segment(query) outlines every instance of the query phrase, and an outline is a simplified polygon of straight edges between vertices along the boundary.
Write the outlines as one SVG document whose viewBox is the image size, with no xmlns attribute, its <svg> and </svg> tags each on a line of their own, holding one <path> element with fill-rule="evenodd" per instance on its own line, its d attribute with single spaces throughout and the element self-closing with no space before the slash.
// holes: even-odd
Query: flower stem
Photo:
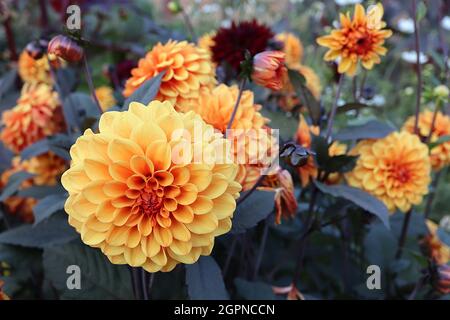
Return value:
<svg viewBox="0 0 450 320">
<path fill-rule="evenodd" d="M 423 286 L 428 278 L 428 277 L 429 276 L 425 275 L 421 277 L 416 284 L 412 292 L 408 298 L 408 300 L 414 300 L 417 294 Z"/>
<path fill-rule="evenodd" d="M 6 4 L 2 3 L 0 3 L 0 18 L 1 18 L 4 29 L 9 51 L 10 53 L 10 57 L 12 61 L 17 61 L 18 59 L 16 48 L 15 40 L 11 25 L 11 16 L 6 7 Z"/>
<path fill-rule="evenodd" d="M 422 91 L 422 77 L 420 59 L 420 50 L 419 29 L 419 25 L 417 19 L 417 1 L 413 0 L 412 15 L 413 15 L 414 23 L 415 48 L 416 54 L 416 63 L 417 85 L 416 105 L 415 116 L 415 120 L 414 131 L 417 135 L 419 132 L 418 125 L 419 119 L 420 107 Z"/>
<path fill-rule="evenodd" d="M 85 72 L 86 80 L 88 84 L 91 94 L 92 97 L 98 109 L 100 114 L 104 113 L 103 112 L 99 102 L 97 96 L 95 92 L 95 89 L 92 78 L 88 62 L 86 52 L 85 52 L 83 56 L 83 63 Z"/>
<path fill-rule="evenodd" d="M 182 5 L 181 8 L 181 13 L 182 15 L 189 32 L 191 36 L 191 41 L 196 41 L 196 35 L 194 30 L 193 25 L 189 16 L 184 9 Z"/>
<path fill-rule="evenodd" d="M 395 259 L 400 259 L 402 255 L 404 246 L 405 244 L 409 226 L 410 220 L 411 219 L 412 209 L 411 209 L 405 214 L 404 218 L 401 233 L 398 244 L 397 253 L 396 251 Z"/>
<path fill-rule="evenodd" d="M 336 113 L 338 101 L 340 96 L 343 84 L 344 76 L 344 74 L 341 74 L 338 83 L 336 95 L 330 114 L 328 121 L 326 135 L 325 137 L 327 141 L 329 140 L 331 136 L 334 123 L 334 120 Z"/>
<path fill-rule="evenodd" d="M 436 102 L 436 106 L 434 111 L 432 120 L 429 133 L 426 141 L 427 143 L 431 142 L 431 140 L 435 126 L 436 121 L 437 117 L 437 115 L 439 111 L 441 105 L 441 101 L 440 99 Z"/>
<path fill-rule="evenodd" d="M 257 257 L 255 264 L 254 274 L 253 275 L 253 279 L 256 280 L 260 267 L 264 253 L 268 235 L 270 219 L 272 218 L 272 217 L 271 213 L 265 220 L 264 225 L 263 234 L 261 238 L 261 241 Z"/>
<path fill-rule="evenodd" d="M 246 82 L 246 77 L 243 77 L 241 80 L 239 87 L 239 91 L 237 99 L 234 107 L 229 121 L 227 127 L 226 131 L 228 131 L 231 127 L 237 112 L 240 102 L 244 89 Z M 225 136 L 227 136 L 227 132 L 225 132 Z"/>
</svg>

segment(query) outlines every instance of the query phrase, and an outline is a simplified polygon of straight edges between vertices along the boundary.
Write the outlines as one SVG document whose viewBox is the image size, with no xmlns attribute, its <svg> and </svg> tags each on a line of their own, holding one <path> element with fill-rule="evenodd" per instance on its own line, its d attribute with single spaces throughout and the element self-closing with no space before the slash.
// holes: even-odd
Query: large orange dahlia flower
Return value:
<svg viewBox="0 0 450 320">
<path fill-rule="evenodd" d="M 340 14 L 340 28 L 332 31 L 330 35 L 319 37 L 316 43 L 329 49 L 325 55 L 324 60 L 331 61 L 340 58 L 338 69 L 338 73 L 345 73 L 351 76 L 355 74 L 360 60 L 364 68 L 370 70 L 374 64 L 380 63 L 380 55 L 385 55 L 387 50 L 383 45 L 386 38 L 388 38 L 392 35 L 392 31 L 384 28 L 386 24 L 382 19 L 384 11 L 382 4 L 378 4 L 369 8 L 366 15 L 363 5 L 356 4 L 353 19 L 350 18 L 350 14 Z"/>
<path fill-rule="evenodd" d="M 168 101 L 172 102 L 177 110 L 185 112 L 192 109 L 198 101 L 201 92 L 210 88 L 216 83 L 215 76 L 215 71 L 211 61 L 210 56 L 207 51 L 185 41 L 179 42 L 171 40 L 165 44 L 159 43 L 139 61 L 138 66 L 131 71 L 131 76 L 126 82 L 123 93 L 125 97 L 129 96 L 147 80 L 155 76 L 165 70 L 166 72 L 162 79 L 161 86 L 155 99 L 161 101 Z"/>
<path fill-rule="evenodd" d="M 82 240 L 88 245 L 100 248 L 112 263 L 142 267 L 149 272 L 170 271 L 179 263 L 193 264 L 202 255 L 209 255 L 214 245 L 214 238 L 229 231 L 231 227 L 231 221 L 241 186 L 235 181 L 237 165 L 224 159 L 216 150 L 227 148 L 228 142 L 220 133 L 194 135 L 194 131 L 199 128 L 205 132 L 212 132 L 212 127 L 208 125 L 194 112 L 177 113 L 170 102 L 153 101 L 147 106 L 134 102 L 130 104 L 128 112 L 104 112 L 99 121 L 99 133 L 95 134 L 89 129 L 75 142 L 70 151 L 72 159 L 71 167 L 63 174 L 62 185 L 70 192 L 64 208 L 69 216 L 69 222 L 81 235 Z M 193 162 L 199 149 L 208 157 Z M 178 159 L 180 144 L 185 155 Z M 194 137 L 194 141 L 190 140 L 186 136 Z"/>
<path fill-rule="evenodd" d="M 445 166 L 450 164 L 450 141 L 447 141 L 433 147 L 430 152 L 431 163 L 433 170 L 438 171 Z M 450 135 L 450 117 L 439 111 L 436 115 L 433 131 L 430 138 L 430 142 L 436 142 L 439 138 Z M 430 132 L 433 120 L 434 112 L 429 110 L 426 110 L 420 113 L 418 125 L 419 133 L 422 138 L 427 139 L 430 134 Z M 404 124 L 403 129 L 409 132 L 414 133 L 415 116 L 411 116 Z"/>
<path fill-rule="evenodd" d="M 421 203 L 424 195 L 428 194 L 428 187 L 431 179 L 430 176 L 431 167 L 430 160 L 428 153 L 428 147 L 420 141 L 419 137 L 405 131 L 392 133 L 384 138 L 377 140 L 364 140 L 358 143 L 350 152 L 351 155 L 359 155 L 355 168 L 350 172 L 346 174 L 346 179 L 350 185 L 364 190 L 372 194 L 384 202 L 388 209 L 392 212 L 397 208 L 404 212 L 408 211 L 412 205 L 417 205 Z"/>
<path fill-rule="evenodd" d="M 2 121 L 3 129 L 0 135 L 0 138 L 7 147 L 18 153 L 28 146 L 41 139 L 62 131 L 64 126 L 61 107 L 57 94 L 49 85 L 42 84 L 36 85 L 24 85 L 21 95 L 17 102 L 16 106 L 10 110 L 5 111 L 2 115 Z"/>
</svg>

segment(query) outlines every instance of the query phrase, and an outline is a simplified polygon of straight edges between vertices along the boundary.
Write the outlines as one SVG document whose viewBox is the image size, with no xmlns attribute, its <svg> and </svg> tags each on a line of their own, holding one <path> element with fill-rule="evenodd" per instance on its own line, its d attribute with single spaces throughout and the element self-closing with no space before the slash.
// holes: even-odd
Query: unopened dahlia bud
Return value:
<svg viewBox="0 0 450 320">
<path fill-rule="evenodd" d="M 440 85 L 436 87 L 435 87 L 433 91 L 434 95 L 438 98 L 440 98 L 445 99 L 449 97 L 450 91 L 448 87 L 444 85 Z"/>
<path fill-rule="evenodd" d="M 433 283 L 434 287 L 439 293 L 444 294 L 449 294 L 450 292 L 450 266 L 446 264 L 441 264 L 443 265 L 437 265 L 435 269 L 434 275 L 434 279 Z"/>
<path fill-rule="evenodd" d="M 280 51 L 265 51 L 255 55 L 253 61 L 253 65 L 252 80 L 257 84 L 270 89 L 277 91 L 283 88 L 283 78 L 287 71 L 284 63 L 285 59 L 285 54 Z"/>
<path fill-rule="evenodd" d="M 62 35 L 58 35 L 51 39 L 48 45 L 48 54 L 52 54 L 65 60 L 69 62 L 77 62 L 81 60 L 83 56 L 83 48 L 78 45 L 75 41 L 68 37 Z"/>
<path fill-rule="evenodd" d="M 177 1 L 170 1 L 167 5 L 167 9 L 173 14 L 177 14 L 181 12 L 182 9 L 180 3 Z"/>
</svg>

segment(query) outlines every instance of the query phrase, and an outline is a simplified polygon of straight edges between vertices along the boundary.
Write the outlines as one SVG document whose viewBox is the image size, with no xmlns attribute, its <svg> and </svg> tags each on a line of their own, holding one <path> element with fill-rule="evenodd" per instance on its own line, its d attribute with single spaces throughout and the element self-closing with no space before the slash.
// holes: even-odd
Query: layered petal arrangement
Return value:
<svg viewBox="0 0 450 320">
<path fill-rule="evenodd" d="M 106 112 L 100 118 L 99 133 L 95 134 L 89 129 L 73 145 L 70 152 L 72 159 L 71 167 L 63 174 L 62 183 L 70 195 L 64 207 L 69 216 L 69 222 L 79 232 L 84 243 L 101 249 L 112 263 L 142 267 L 149 272 L 170 271 L 179 263 L 192 264 L 202 255 L 209 255 L 214 245 L 214 238 L 229 231 L 241 186 L 235 179 L 239 167 L 228 159 L 226 154 L 216 151 L 228 149 L 229 142 L 193 112 L 177 113 L 170 102 L 153 101 L 147 106 L 135 102 L 131 103 L 128 112 Z M 204 134 L 194 135 L 198 125 Z M 198 159 L 199 151 L 203 156 Z"/>
<path fill-rule="evenodd" d="M 430 142 L 435 142 L 439 140 L 439 138 L 450 135 L 450 117 L 439 111 L 437 113 L 433 123 L 434 111 L 426 110 L 419 114 L 419 121 L 418 123 L 419 133 L 422 138 L 427 139 L 430 137 Z M 450 140 L 439 144 L 431 148 L 430 157 L 433 170 L 437 171 L 450 164 Z M 414 131 L 415 116 L 411 116 L 404 124 L 403 129 L 409 132 L 413 133 Z M 430 130 L 433 125 L 433 131 L 430 136 Z"/>
<path fill-rule="evenodd" d="M 253 81 L 257 84 L 272 90 L 276 91 L 280 90 L 283 86 L 283 82 L 285 77 L 287 73 L 287 69 L 285 66 L 285 54 L 280 51 L 265 51 L 255 55 L 253 61 L 253 69 L 251 77 Z"/>
<path fill-rule="evenodd" d="M 412 205 L 417 205 L 421 203 L 424 195 L 428 194 L 428 186 L 431 180 L 430 176 L 431 166 L 430 159 L 428 153 L 428 147 L 420 141 L 419 137 L 405 131 L 400 132 L 394 132 L 384 138 L 377 140 L 364 140 L 358 143 L 350 152 L 351 155 L 359 155 L 355 168 L 345 176 L 349 185 L 365 190 L 383 201 L 392 213 L 397 208 L 403 212 L 409 211 Z"/>
<path fill-rule="evenodd" d="M 60 132 L 64 129 L 62 112 L 57 93 L 48 85 L 44 84 L 39 84 L 35 85 L 24 85 L 20 96 L 15 107 L 2 113 L 2 121 L 3 129 L 0 135 L 0 138 L 5 145 L 16 153 L 20 152 L 28 146 L 41 139 L 54 134 Z"/>
<path fill-rule="evenodd" d="M 35 59 L 29 55 L 25 50 L 19 55 L 18 66 L 18 72 L 22 80 L 26 83 L 42 83 L 51 84 L 53 81 L 50 75 L 50 66 L 48 61 L 47 54 L 38 59 Z"/>
<path fill-rule="evenodd" d="M 215 76 L 215 70 L 212 65 L 210 57 L 207 51 L 185 41 L 179 42 L 170 40 L 165 44 L 158 43 L 151 51 L 146 54 L 144 58 L 140 59 L 137 67 L 131 70 L 131 77 L 126 81 L 125 88 L 123 92 L 124 96 L 128 97 L 146 81 L 164 71 L 166 72 L 163 77 L 159 91 L 155 99 L 161 101 L 170 101 L 178 111 L 187 111 L 192 109 L 194 105 L 198 103 L 200 93 L 213 87 L 216 83 Z"/>
<path fill-rule="evenodd" d="M 324 57 L 325 61 L 331 61 L 340 58 L 338 69 L 338 73 L 345 73 L 350 76 L 354 75 L 357 69 L 358 63 L 361 61 L 363 67 L 368 70 L 372 69 L 373 65 L 380 63 L 380 55 L 385 55 L 387 50 L 383 45 L 386 39 L 392 35 L 392 31 L 384 28 L 386 24 L 382 19 L 384 11 L 382 4 L 378 4 L 369 8 L 366 15 L 364 7 L 356 3 L 353 19 L 350 18 L 350 14 L 340 14 L 340 28 L 332 31 L 330 35 L 319 37 L 316 43 L 329 49 Z"/>
</svg>

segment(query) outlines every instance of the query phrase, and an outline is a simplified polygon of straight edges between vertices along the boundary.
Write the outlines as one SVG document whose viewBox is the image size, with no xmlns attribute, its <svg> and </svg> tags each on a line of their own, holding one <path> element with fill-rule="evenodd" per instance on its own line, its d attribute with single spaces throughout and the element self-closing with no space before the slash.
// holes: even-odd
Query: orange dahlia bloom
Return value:
<svg viewBox="0 0 450 320">
<path fill-rule="evenodd" d="M 147 80 L 155 76 L 165 70 L 166 72 L 162 79 L 161 85 L 155 99 L 161 101 L 170 101 L 178 111 L 186 111 L 191 110 L 198 101 L 201 92 L 210 89 L 216 83 L 214 66 L 212 66 L 210 56 L 207 51 L 185 41 L 179 42 L 171 40 L 165 44 L 158 43 L 145 57 L 139 60 L 138 66 L 131 71 L 131 76 L 126 82 L 123 93 L 125 97 L 129 97 L 135 90 Z"/>
<path fill-rule="evenodd" d="M 10 300 L 10 298 L 5 294 L 7 293 L 4 293 L 2 288 L 4 284 L 4 283 L 1 279 L 0 282 L 0 300 Z"/>
<path fill-rule="evenodd" d="M 280 42 L 284 45 L 282 50 L 286 55 L 285 61 L 288 66 L 295 65 L 300 63 L 303 57 L 303 51 L 304 51 L 302 43 L 299 38 L 292 33 L 287 32 L 283 32 L 276 35 L 275 40 Z"/>
<path fill-rule="evenodd" d="M 297 143 L 305 148 L 310 149 L 312 140 L 311 134 L 318 135 L 320 134 L 320 128 L 317 126 L 309 126 L 303 116 L 304 115 L 300 115 L 299 125 L 297 130 L 295 139 Z M 309 184 L 310 180 L 317 178 L 318 170 L 315 164 L 313 157 L 309 157 L 306 164 L 302 166 L 298 167 L 298 171 L 303 188 L 304 187 Z"/>
<path fill-rule="evenodd" d="M 428 147 L 420 141 L 419 137 L 405 131 L 392 133 L 384 138 L 377 140 L 364 140 L 358 143 L 350 153 L 352 155 L 359 155 L 355 168 L 350 172 L 346 174 L 346 178 L 349 185 L 365 190 L 383 201 L 392 213 L 397 208 L 404 212 L 408 211 L 412 205 L 418 205 L 422 202 L 423 196 L 428 193 L 428 187 L 431 179 L 430 176 L 431 167 L 430 160 L 428 153 Z"/>
<path fill-rule="evenodd" d="M 433 170 L 437 171 L 450 164 L 450 141 L 448 141 L 433 147 L 430 151 L 430 157 Z M 450 117 L 439 111 L 436 116 L 436 118 L 431 136 L 430 142 L 435 142 L 441 137 L 450 135 Z M 434 111 L 426 110 L 419 114 L 419 123 L 418 127 L 420 136 L 425 139 L 429 136 L 433 120 Z M 415 116 L 408 118 L 403 127 L 403 130 L 414 133 Z"/>
<path fill-rule="evenodd" d="M 264 51 L 255 55 L 253 59 L 253 69 L 251 77 L 254 82 L 259 85 L 276 91 L 280 90 L 283 86 L 283 82 L 287 74 L 287 69 L 284 64 L 285 56 L 284 52 L 278 51 Z"/>
<path fill-rule="evenodd" d="M 199 47 L 203 49 L 208 52 L 211 57 L 212 55 L 211 48 L 214 46 L 215 42 L 213 38 L 215 37 L 216 33 L 216 32 L 212 31 L 214 32 L 207 33 L 200 37 L 197 42 Z"/>
<path fill-rule="evenodd" d="M 313 69 L 303 65 L 299 64 L 289 65 L 289 69 L 298 71 L 306 80 L 306 87 L 316 99 L 320 98 L 321 91 L 322 89 L 320 79 Z M 297 96 L 294 88 L 290 81 L 288 76 L 286 75 L 283 82 L 284 83 L 279 100 L 279 104 L 282 109 L 286 111 L 290 111 L 293 107 L 302 103 Z"/>
<path fill-rule="evenodd" d="M 128 111 L 120 112 L 113 111 L 102 114 L 99 124 L 99 133 L 93 133 L 89 128 L 73 145 L 70 152 L 72 159 L 71 167 L 62 175 L 62 184 L 70 194 L 64 207 L 69 216 L 69 222 L 81 235 L 83 242 L 90 246 L 100 248 L 112 263 L 142 267 L 149 272 L 170 271 L 179 263 L 191 264 L 197 261 L 201 255 L 210 255 L 215 237 L 230 231 L 231 221 L 241 186 L 235 180 L 238 168 L 236 164 L 225 160 L 216 150 L 224 150 L 229 143 L 220 133 L 195 135 L 194 131 L 199 128 L 205 132 L 214 130 L 193 112 L 178 113 L 170 102 L 153 101 L 147 106 L 134 102 L 130 104 Z M 207 157 L 195 162 L 198 147 Z M 178 158 L 180 145 L 184 146 L 181 159 Z M 194 137 L 194 142 L 186 136 Z"/>
<path fill-rule="evenodd" d="M 48 85 L 44 84 L 36 85 L 24 85 L 20 96 L 15 107 L 2 113 L 2 119 L 3 129 L 0 135 L 0 138 L 6 146 L 15 152 L 20 152 L 28 146 L 41 139 L 62 131 L 64 127 L 61 107 L 59 102 L 57 93 Z"/>
<path fill-rule="evenodd" d="M 28 83 L 41 83 L 52 84 L 53 82 L 52 78 L 50 74 L 50 67 L 48 62 L 47 55 L 45 55 L 39 59 L 35 59 L 29 55 L 25 50 L 19 55 L 18 66 L 18 72 L 23 82 Z"/>
<path fill-rule="evenodd" d="M 382 4 L 378 4 L 369 8 L 366 15 L 363 5 L 355 4 L 355 12 L 352 20 L 349 13 L 340 15 L 340 28 L 332 31 L 330 35 L 319 37 L 316 43 L 329 49 L 324 57 L 325 61 L 332 61 L 340 57 L 338 69 L 338 73 L 345 73 L 352 77 L 355 73 L 360 60 L 364 68 L 370 70 L 374 64 L 380 63 L 380 55 L 385 55 L 387 50 L 383 45 L 386 39 L 392 35 L 392 31 L 384 28 L 386 24 L 382 19 L 384 11 Z"/>
<path fill-rule="evenodd" d="M 289 171 L 285 170 L 279 167 L 275 171 L 275 173 L 267 175 L 262 182 L 260 189 L 271 190 L 275 190 L 275 206 L 276 210 L 275 215 L 275 222 L 280 225 L 281 222 L 281 218 L 292 218 L 296 214 L 298 206 L 294 191 L 294 186 L 292 178 Z"/>
<path fill-rule="evenodd" d="M 0 189 L 4 187 L 8 182 L 11 175 L 20 171 L 25 171 L 33 174 L 35 176 L 21 183 L 20 189 L 24 189 L 32 186 L 33 185 L 56 185 L 60 175 L 63 173 L 66 168 L 66 164 L 65 160 L 57 156 L 51 152 L 48 152 L 41 155 L 22 161 L 19 156 L 13 158 L 11 168 L 3 172 L 0 179 Z M 37 202 L 36 199 L 29 197 L 11 196 L 4 201 L 5 205 L 7 208 L 9 213 L 19 215 L 22 220 L 26 222 L 33 222 L 34 218 L 33 212 L 33 208 Z"/>
<path fill-rule="evenodd" d="M 112 88 L 108 86 L 100 86 L 102 87 L 98 87 L 95 91 L 97 97 L 99 101 L 100 106 L 103 112 L 107 111 L 110 108 L 116 105 L 117 102 L 114 96 L 114 92 Z"/>
<path fill-rule="evenodd" d="M 422 241 L 422 245 L 429 256 L 438 264 L 447 264 L 450 260 L 450 248 L 444 243 L 440 240 L 437 234 L 437 230 L 438 228 L 437 224 L 430 220 L 426 220 L 426 222 L 429 232 Z"/>
</svg>

